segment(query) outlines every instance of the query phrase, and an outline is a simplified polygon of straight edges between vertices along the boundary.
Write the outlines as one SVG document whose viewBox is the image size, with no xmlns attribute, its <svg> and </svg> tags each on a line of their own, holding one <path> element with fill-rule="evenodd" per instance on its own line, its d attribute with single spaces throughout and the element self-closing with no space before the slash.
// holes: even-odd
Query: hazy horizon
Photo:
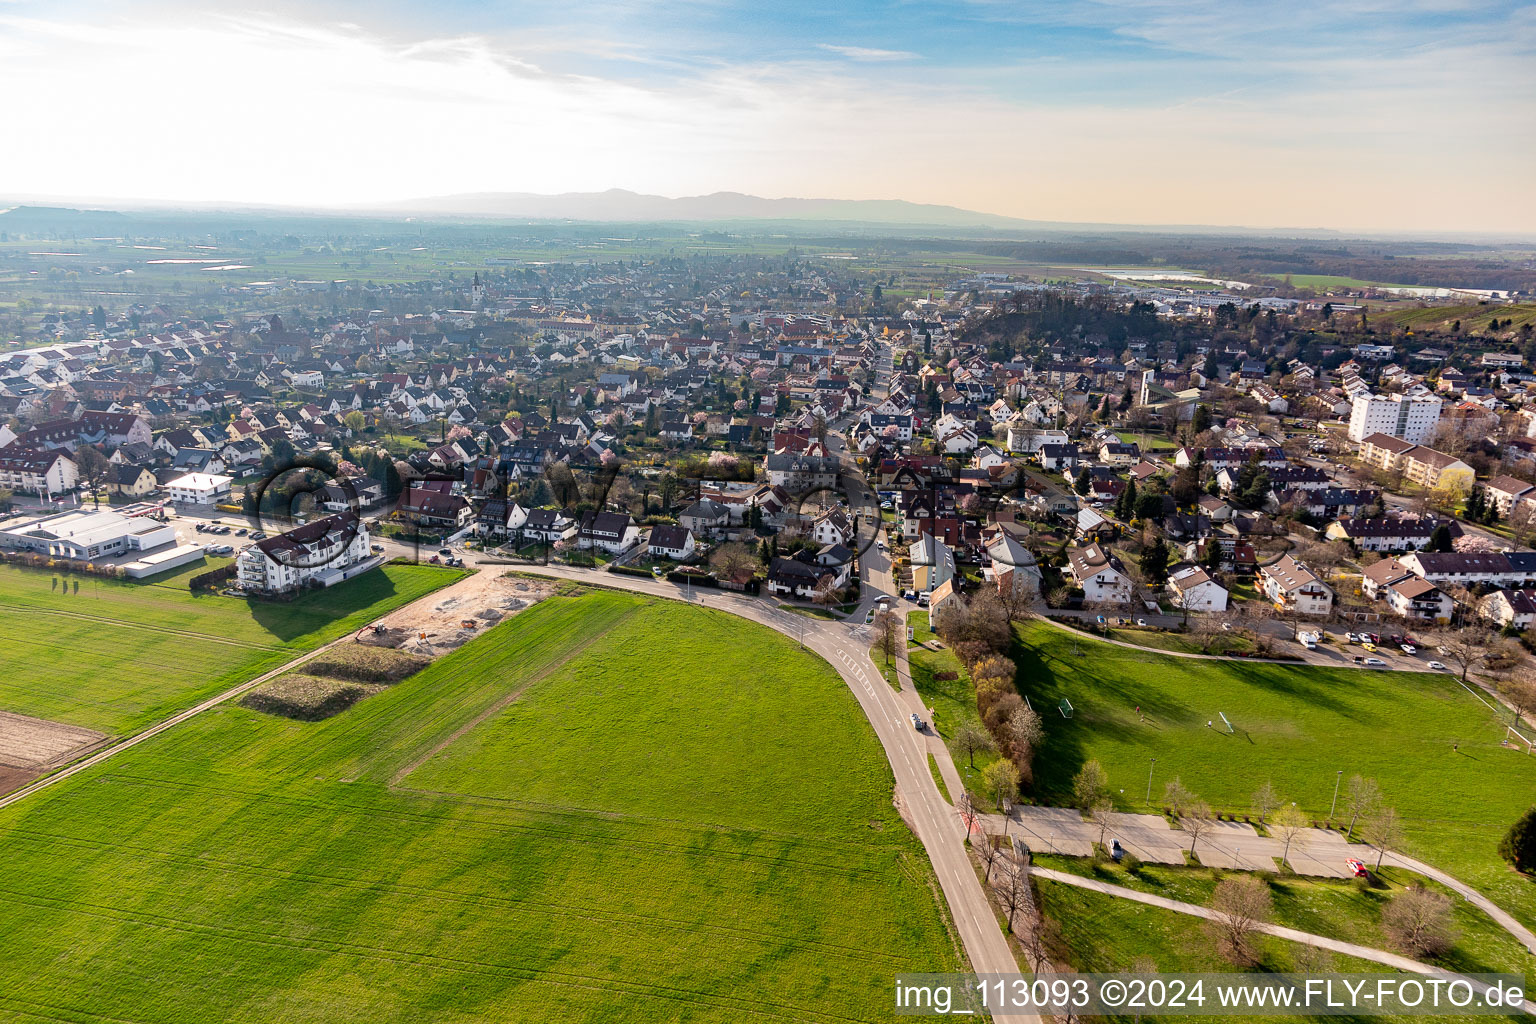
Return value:
<svg viewBox="0 0 1536 1024">
<path fill-rule="evenodd" d="M 963 0 L 920 6 L 856 3 L 829 10 L 795 2 L 762 9 L 730 0 L 700 0 L 651 9 L 619 3 L 294 4 L 281 0 L 259 14 L 219 14 L 179 1 L 127 8 L 104 0 L 10 0 L 0 6 L 0 85 L 28 101 L 11 107 L 14 154 L 0 169 L 0 196 L 117 197 L 145 202 L 357 209 L 465 193 L 631 192 L 674 197 L 730 192 L 773 198 L 907 200 L 1027 220 L 1109 225 L 1238 227 L 1399 234 L 1536 233 L 1530 171 L 1536 151 L 1536 7 L 1493 0 L 1367 5 L 1344 12 L 1316 2 L 1277 9 L 1255 2 L 1122 0 L 1060 5 Z"/>
</svg>

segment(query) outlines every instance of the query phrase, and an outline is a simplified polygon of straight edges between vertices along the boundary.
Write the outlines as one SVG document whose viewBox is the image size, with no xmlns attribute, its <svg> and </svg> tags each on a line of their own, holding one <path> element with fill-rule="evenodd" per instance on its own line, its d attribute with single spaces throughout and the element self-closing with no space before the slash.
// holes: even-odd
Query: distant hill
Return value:
<svg viewBox="0 0 1536 1024">
<path fill-rule="evenodd" d="M 800 220 L 943 226 L 1017 228 L 1044 224 L 953 207 L 896 200 L 773 199 L 733 192 L 719 192 L 699 196 L 672 198 L 617 189 L 598 192 L 548 195 L 512 192 L 471 193 L 413 199 L 371 208 L 375 210 L 457 216 L 630 222 L 639 221 L 691 221 Z"/>
<path fill-rule="evenodd" d="M 0 209 L 0 229 L 22 232 L 68 229 L 83 230 L 89 225 L 100 225 L 107 222 L 119 223 L 125 218 L 121 212 L 102 210 L 84 210 L 61 207 L 19 205 L 8 209 Z"/>
</svg>

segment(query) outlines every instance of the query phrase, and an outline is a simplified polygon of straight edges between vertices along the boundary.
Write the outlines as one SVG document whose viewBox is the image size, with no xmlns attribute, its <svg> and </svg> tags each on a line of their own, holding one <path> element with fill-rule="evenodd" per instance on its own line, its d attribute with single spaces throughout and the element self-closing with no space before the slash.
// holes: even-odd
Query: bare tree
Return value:
<svg viewBox="0 0 1536 1024">
<path fill-rule="evenodd" d="M 1382 909 L 1382 931 L 1398 948 L 1412 956 L 1439 955 L 1448 951 L 1456 942 L 1457 932 L 1453 924 L 1451 900 L 1442 893 L 1416 885 L 1399 893 Z"/>
<path fill-rule="evenodd" d="M 1345 838 L 1351 839 L 1357 820 L 1362 817 L 1371 815 L 1380 805 L 1381 794 L 1374 779 L 1355 774 L 1348 781 L 1346 795 L 1347 806 L 1350 813 L 1350 821 Z"/>
<path fill-rule="evenodd" d="M 1033 902 L 1028 875 L 1019 863 L 1007 863 L 1000 879 L 993 884 L 992 891 L 999 910 L 1003 915 L 1011 933 L 1017 933 L 1021 917 L 1032 910 Z"/>
<path fill-rule="evenodd" d="M 1179 823 L 1185 832 L 1191 836 L 1191 845 L 1188 851 L 1194 856 L 1199 839 L 1210 834 L 1216 828 L 1216 821 L 1210 806 L 1203 801 L 1195 800 L 1188 804 L 1178 818 Z"/>
<path fill-rule="evenodd" d="M 955 804 L 956 810 L 966 830 L 967 837 L 975 833 L 979 817 L 969 793 L 962 791 Z"/>
<path fill-rule="evenodd" d="M 1189 619 L 1189 630 L 1195 640 L 1199 642 L 1201 653 L 1207 653 L 1214 642 L 1224 632 L 1222 620 L 1213 614 L 1200 614 Z"/>
<path fill-rule="evenodd" d="M 951 747 L 959 755 L 966 757 L 970 768 L 975 769 L 974 754 L 995 749 L 995 742 L 987 731 L 970 722 L 962 722 L 951 741 Z"/>
<path fill-rule="evenodd" d="M 722 577 L 736 584 L 745 583 L 758 570 L 759 562 L 757 558 L 746 545 L 732 542 L 722 545 L 713 552 L 709 562 Z"/>
<path fill-rule="evenodd" d="M 1163 798 L 1163 803 L 1175 816 L 1179 816 L 1187 806 L 1195 800 L 1194 794 L 1183 785 L 1180 777 L 1176 777 L 1165 784 Z"/>
<path fill-rule="evenodd" d="M 1279 809 L 1270 828 L 1271 834 L 1283 843 L 1282 862 L 1287 862 L 1290 848 L 1293 842 L 1305 843 L 1310 833 L 1310 823 L 1305 814 L 1294 804 L 1287 804 Z"/>
<path fill-rule="evenodd" d="M 1486 657 L 1495 637 L 1491 630 L 1478 626 L 1464 626 L 1460 628 L 1437 630 L 1428 636 L 1428 642 L 1437 648 L 1440 655 L 1460 667 L 1460 679 L 1465 682 L 1471 669 L 1483 661 Z"/>
<path fill-rule="evenodd" d="M 974 831 L 970 833 L 970 841 L 983 870 L 983 879 L 985 883 L 990 885 L 992 881 L 993 870 L 1000 856 L 1000 851 L 993 841 L 994 837 L 983 828 L 979 827 Z"/>
<path fill-rule="evenodd" d="M 1522 723 L 1522 717 L 1536 707 L 1536 673 L 1529 665 L 1518 667 L 1500 686 L 1500 691 L 1510 703 L 1514 710 L 1516 727 Z"/>
<path fill-rule="evenodd" d="M 903 625 L 900 617 L 888 608 L 877 613 L 873 623 L 876 633 L 876 646 L 889 666 L 899 650 L 899 646 L 903 638 Z"/>
<path fill-rule="evenodd" d="M 1403 827 L 1395 809 L 1386 806 L 1376 811 L 1366 823 L 1364 834 L 1368 841 L 1378 852 L 1377 870 L 1379 870 L 1385 854 L 1389 848 L 1401 845 L 1404 838 Z"/>
<path fill-rule="evenodd" d="M 1266 781 L 1256 790 L 1251 798 L 1251 807 L 1261 823 L 1265 821 L 1268 814 L 1274 811 L 1281 803 L 1281 799 L 1270 782 Z"/>
<path fill-rule="evenodd" d="M 1261 924 L 1267 923 L 1272 913 L 1272 898 L 1267 883 L 1250 875 L 1227 877 L 1218 884 L 1213 894 L 1211 908 L 1216 913 L 1205 925 L 1216 943 L 1219 954 L 1237 966 L 1253 966 L 1260 960 L 1252 938 Z"/>
<path fill-rule="evenodd" d="M 820 607 L 828 610 L 839 602 L 841 589 L 837 586 L 836 577 L 828 572 L 819 578 L 812 595 L 814 603 Z"/>
<path fill-rule="evenodd" d="M 1108 796 L 1100 796 L 1089 809 L 1090 820 L 1098 832 L 1098 843 L 1101 847 L 1105 846 L 1108 832 L 1114 823 L 1113 815 L 1114 811 L 1113 805 Z"/>
</svg>

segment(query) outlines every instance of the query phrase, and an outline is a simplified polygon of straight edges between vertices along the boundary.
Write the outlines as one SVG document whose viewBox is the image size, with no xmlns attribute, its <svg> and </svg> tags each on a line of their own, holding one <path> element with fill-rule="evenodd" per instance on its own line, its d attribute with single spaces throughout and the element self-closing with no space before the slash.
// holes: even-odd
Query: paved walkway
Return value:
<svg viewBox="0 0 1536 1024">
<path fill-rule="evenodd" d="M 1048 852 L 1075 856 L 1089 856 L 1100 835 L 1099 825 L 1083 818 L 1076 808 L 1014 806 L 1006 824 L 1034 852 Z M 1252 825 L 1234 822 L 1213 822 L 1210 832 L 1199 839 L 1194 850 L 1203 865 L 1243 870 L 1277 870 L 1277 860 L 1287 851 L 1279 839 L 1260 836 Z M 1175 829 L 1160 815 L 1115 812 L 1105 833 L 1106 842 L 1116 839 L 1134 856 L 1149 863 L 1182 864 L 1192 841 L 1189 833 Z M 1339 832 L 1307 828 L 1291 841 L 1287 859 L 1296 874 L 1342 878 L 1353 874 L 1344 861 L 1353 855 L 1366 860 L 1366 847 L 1348 843 Z M 1004 820 L 999 816 L 989 816 L 996 831 L 1003 832 Z"/>
<path fill-rule="evenodd" d="M 1099 826 L 1072 808 L 1016 806 L 1007 819 L 997 815 L 983 816 L 989 831 L 1010 833 L 1034 853 L 1046 852 L 1072 856 L 1091 856 L 1093 843 L 1099 840 Z M 1203 865 L 1227 869 L 1275 871 L 1285 845 L 1278 839 L 1259 836 L 1251 825 L 1219 821 L 1208 835 L 1200 838 L 1195 849 Z M 1187 832 L 1173 829 L 1161 815 L 1115 813 L 1105 835 L 1106 841 L 1117 839 L 1128 852 L 1145 862 L 1182 865 L 1191 840 Z M 1345 861 L 1352 856 L 1370 864 L 1373 851 L 1364 845 L 1350 843 L 1336 830 L 1306 829 L 1291 841 L 1288 861 L 1296 874 L 1338 878 L 1352 877 Z M 1536 934 L 1478 891 L 1436 867 L 1388 850 L 1381 863 L 1417 872 L 1452 889 L 1486 914 L 1536 956 Z"/>
<path fill-rule="evenodd" d="M 1277 937 L 1385 965 L 1402 971 L 1450 977 L 1460 977 L 1453 972 L 1390 952 L 1272 924 L 1260 924 L 1255 930 Z M 1033 876 L 1205 919 L 1214 919 L 1219 915 L 1210 908 L 1155 895 L 1066 872 L 1041 868 L 1029 868 Z M 1527 1000 L 1524 1005 L 1526 1013 L 1536 1013 L 1536 1003 Z M 1486 987 L 1470 982 L 1480 990 Z"/>
<path fill-rule="evenodd" d="M 1536 934 L 1472 887 L 1434 867 L 1412 858 L 1389 851 L 1385 856 L 1383 862 L 1422 874 L 1448 887 L 1482 910 L 1522 943 L 1531 954 L 1536 956 Z"/>
</svg>

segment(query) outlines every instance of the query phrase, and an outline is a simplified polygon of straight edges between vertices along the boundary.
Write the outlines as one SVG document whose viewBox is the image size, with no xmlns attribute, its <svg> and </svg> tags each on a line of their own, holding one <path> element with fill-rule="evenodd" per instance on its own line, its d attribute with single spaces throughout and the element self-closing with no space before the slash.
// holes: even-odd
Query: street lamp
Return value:
<svg viewBox="0 0 1536 1024">
<path fill-rule="evenodd" d="M 1152 758 L 1149 772 L 1147 788 L 1146 802 L 1149 806 L 1151 802 L 1150 798 L 1153 774 L 1156 762 L 1156 758 Z"/>
<path fill-rule="evenodd" d="M 1332 802 L 1330 808 L 1329 820 L 1331 822 L 1336 806 L 1340 783 L 1342 778 L 1342 770 L 1338 770 L 1336 774 L 1336 783 Z"/>
</svg>

